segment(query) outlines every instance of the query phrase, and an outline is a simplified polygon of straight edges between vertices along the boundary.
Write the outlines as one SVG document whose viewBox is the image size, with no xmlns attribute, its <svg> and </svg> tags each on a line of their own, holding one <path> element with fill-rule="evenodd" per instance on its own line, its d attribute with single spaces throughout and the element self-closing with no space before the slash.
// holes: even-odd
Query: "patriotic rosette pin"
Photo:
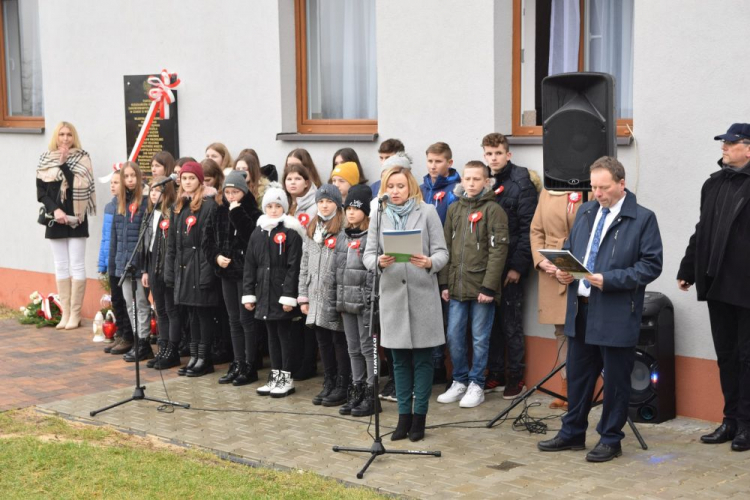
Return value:
<svg viewBox="0 0 750 500">
<path fill-rule="evenodd" d="M 336 245 L 336 238 L 334 237 L 330 237 L 326 239 L 325 242 L 326 247 L 330 249 L 334 249 Z"/>
<path fill-rule="evenodd" d="M 130 204 L 128 209 L 130 214 L 130 222 L 132 223 L 134 219 L 134 217 L 137 212 L 138 208 L 138 203 L 134 202 Z"/>
<path fill-rule="evenodd" d="M 442 192 L 435 193 L 433 197 L 435 204 L 435 206 L 437 206 L 445 196 L 445 192 L 444 191 L 440 191 Z"/>
<path fill-rule="evenodd" d="M 158 224 L 161 229 L 163 233 L 164 238 L 166 239 L 169 226 L 170 226 L 170 222 L 168 219 L 164 219 Z"/>
<path fill-rule="evenodd" d="M 279 255 L 281 255 L 285 248 L 286 234 L 282 232 L 278 232 L 273 238 L 273 241 L 279 245 Z"/>
<path fill-rule="evenodd" d="M 500 185 L 497 189 L 494 190 L 494 192 L 496 195 L 500 195 L 504 190 L 504 185 Z"/>
<path fill-rule="evenodd" d="M 482 219 L 483 215 L 481 212 L 474 212 L 469 215 L 468 219 L 470 223 L 470 229 L 472 233 L 475 225 L 478 221 Z"/>
<path fill-rule="evenodd" d="M 567 212 L 572 214 L 574 212 L 575 208 L 575 204 L 581 200 L 582 198 L 581 193 L 577 192 L 571 192 L 568 196 Z"/>
<path fill-rule="evenodd" d="M 191 229 L 194 224 L 195 226 L 196 220 L 197 220 L 195 216 L 192 215 L 187 217 L 185 222 L 186 222 L 187 229 L 186 234 L 189 234 L 190 230 Z"/>
<path fill-rule="evenodd" d="M 298 214 L 298 220 L 301 224 L 305 229 L 308 225 L 310 221 L 310 217 L 307 213 L 303 212 L 303 213 Z"/>
<path fill-rule="evenodd" d="M 360 253 L 359 249 L 361 245 L 361 241 L 359 240 L 352 240 L 347 245 L 349 249 L 356 250 L 357 252 L 358 257 Z"/>
</svg>

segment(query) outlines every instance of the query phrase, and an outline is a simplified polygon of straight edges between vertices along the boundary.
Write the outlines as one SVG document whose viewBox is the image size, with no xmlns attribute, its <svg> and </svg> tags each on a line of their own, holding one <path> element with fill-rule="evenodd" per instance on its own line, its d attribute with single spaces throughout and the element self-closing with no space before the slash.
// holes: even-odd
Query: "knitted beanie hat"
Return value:
<svg viewBox="0 0 750 500">
<path fill-rule="evenodd" d="M 363 185 L 355 185 L 348 192 L 344 206 L 345 209 L 349 207 L 354 207 L 363 211 L 367 217 L 370 215 L 370 204 L 372 197 L 372 191 L 370 187 Z"/>
<path fill-rule="evenodd" d="M 339 189 L 331 184 L 324 184 L 315 192 L 315 199 L 316 203 L 322 199 L 328 199 L 336 203 L 339 208 L 342 204 L 342 198 Z"/>
<path fill-rule="evenodd" d="M 289 203 L 286 192 L 282 189 L 278 183 L 272 182 L 266 190 L 262 202 L 262 210 L 265 214 L 265 207 L 271 203 L 277 203 L 282 206 L 285 214 L 289 211 Z"/>
<path fill-rule="evenodd" d="M 351 186 L 355 186 L 359 184 L 360 177 L 359 174 L 359 170 L 356 163 L 352 162 L 344 162 L 335 167 L 331 173 L 331 177 L 338 176 L 342 178 L 348 182 Z"/>
<path fill-rule="evenodd" d="M 185 163 L 182 167 L 180 171 L 180 178 L 187 173 L 191 173 L 195 175 L 198 179 L 202 185 L 204 181 L 204 177 L 203 168 L 198 162 L 190 161 Z"/>
<path fill-rule="evenodd" d="M 246 195 L 249 191 L 245 175 L 245 172 L 233 170 L 226 176 L 224 183 L 223 190 L 229 187 L 241 190 Z"/>
<path fill-rule="evenodd" d="M 407 153 L 403 152 L 398 152 L 384 161 L 381 167 L 381 172 L 391 168 L 396 167 L 401 167 L 411 169 L 412 163 L 412 159 Z"/>
</svg>

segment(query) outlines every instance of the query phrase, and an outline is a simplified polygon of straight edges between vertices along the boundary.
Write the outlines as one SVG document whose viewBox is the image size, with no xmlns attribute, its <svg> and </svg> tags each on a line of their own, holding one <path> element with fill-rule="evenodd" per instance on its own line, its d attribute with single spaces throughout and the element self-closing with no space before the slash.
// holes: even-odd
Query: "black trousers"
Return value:
<svg viewBox="0 0 750 500">
<path fill-rule="evenodd" d="M 291 320 L 269 320 L 265 322 L 268 335 L 269 354 L 271 362 L 271 368 L 277 370 L 291 372 Z"/>
<path fill-rule="evenodd" d="M 348 348 L 345 333 L 330 330 L 322 327 L 316 326 L 315 333 L 318 343 L 325 376 L 332 377 L 339 375 L 349 378 L 351 374 L 351 364 L 348 353 Z"/>
<path fill-rule="evenodd" d="M 742 428 L 750 428 L 750 309 L 740 307 L 717 301 L 708 301 L 708 307 L 714 347 L 716 352 L 719 369 L 721 387 L 724 398 L 724 419 L 730 423 L 735 423 Z"/>
<path fill-rule="evenodd" d="M 222 279 L 222 286 L 226 309 L 228 315 L 234 359 L 235 362 L 244 361 L 254 364 L 258 347 L 256 322 L 254 316 L 254 312 L 247 310 L 241 302 L 243 293 L 243 285 L 242 281 L 233 281 Z"/>
<path fill-rule="evenodd" d="M 624 436 L 622 429 L 627 421 L 629 400 L 631 389 L 631 378 L 635 357 L 635 347 L 612 347 L 587 344 L 585 336 L 588 306 L 580 301 L 576 318 L 576 336 L 568 338 L 567 377 L 569 410 L 562 418 L 563 427 L 558 435 L 566 440 L 584 441 L 596 383 L 599 375 L 603 375 L 604 384 L 602 416 L 597 427 L 601 443 L 609 445 L 618 445 Z"/>
<path fill-rule="evenodd" d="M 174 300 L 174 289 L 167 287 L 164 281 L 158 276 L 150 276 L 149 284 L 156 311 L 159 334 L 159 339 L 163 341 L 171 341 L 176 344 L 180 342 L 181 328 L 180 316 Z"/>
<path fill-rule="evenodd" d="M 496 302 L 495 315 L 491 332 L 488 359 L 488 372 L 505 374 L 505 359 L 507 347 L 507 370 L 509 378 L 516 382 L 523 379 L 525 368 L 524 358 L 525 354 L 525 337 L 523 329 L 523 316 L 522 312 L 523 300 L 523 288 L 525 279 L 523 276 L 518 283 L 510 283 L 502 289 L 502 294 L 499 306 Z"/>
<path fill-rule="evenodd" d="M 119 279 L 113 275 L 109 275 L 109 280 L 111 292 L 111 297 L 112 309 L 115 316 L 117 327 L 117 333 L 126 340 L 133 341 L 133 331 L 122 289 L 118 284 Z"/>
<path fill-rule="evenodd" d="M 209 346 L 211 345 L 216 324 L 214 320 L 214 307 L 203 307 L 193 306 L 188 308 L 190 321 L 191 342 L 205 344 Z"/>
</svg>

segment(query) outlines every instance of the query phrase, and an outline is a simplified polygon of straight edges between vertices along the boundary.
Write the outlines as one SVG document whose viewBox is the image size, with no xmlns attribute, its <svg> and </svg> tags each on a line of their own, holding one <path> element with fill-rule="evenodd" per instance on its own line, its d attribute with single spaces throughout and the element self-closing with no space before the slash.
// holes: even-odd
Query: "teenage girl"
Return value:
<svg viewBox="0 0 750 500">
<path fill-rule="evenodd" d="M 233 169 L 233 159 L 227 147 L 222 143 L 216 142 L 211 144 L 207 147 L 205 152 L 206 156 L 206 159 L 211 159 L 217 164 L 224 175 L 227 175 Z"/>
<path fill-rule="evenodd" d="M 298 300 L 303 314 L 307 315 L 306 324 L 314 329 L 320 351 L 325 375 L 323 389 L 313 400 L 313 404 L 328 406 L 340 406 L 346 402 L 351 369 L 341 316 L 336 310 L 336 301 L 334 255 L 337 239 L 341 237 L 340 232 L 344 225 L 341 194 L 335 186 L 326 184 L 316 191 L 317 213 L 308 226 L 303 247 Z"/>
<path fill-rule="evenodd" d="M 180 187 L 174 207 L 170 216 L 165 272 L 165 284 L 174 289 L 175 303 L 188 309 L 191 335 L 190 348 L 190 359 L 186 365 L 178 371 L 179 375 L 198 377 L 214 371 L 211 355 L 211 346 L 214 326 L 213 309 L 217 306 L 216 277 L 201 247 L 202 233 L 208 220 L 217 206 L 212 196 L 207 195 L 205 186 L 202 166 L 195 162 L 186 162 L 182 167 L 180 173 Z"/>
<path fill-rule="evenodd" d="M 135 162 L 125 162 L 120 173 L 121 180 L 116 211 L 113 218 L 110 242 L 109 264 L 110 274 L 114 269 L 114 275 L 118 282 L 126 272 L 126 266 L 137 245 L 142 218 L 147 209 L 148 199 L 143 195 L 142 172 Z M 139 359 L 149 359 L 154 357 L 148 338 L 150 331 L 151 305 L 148 299 L 148 293 L 141 281 L 142 269 L 142 256 L 139 251 L 132 262 L 132 272 L 136 273 L 136 287 L 135 300 L 137 304 L 137 319 L 133 314 L 133 292 L 131 275 L 123 281 L 122 290 L 132 326 L 138 330 L 138 337 L 131 350 L 124 355 L 124 360 L 130 362 L 135 361 L 136 349 Z"/>
<path fill-rule="evenodd" d="M 159 370 L 174 367 L 180 365 L 179 345 L 181 330 L 180 316 L 174 302 L 174 290 L 165 284 L 164 273 L 167 239 L 170 229 L 169 215 L 176 198 L 174 184 L 170 182 L 159 187 L 155 185 L 167 178 L 163 176 L 154 176 L 150 186 L 147 214 L 143 219 L 143 224 L 147 224 L 148 214 L 153 214 L 149 225 L 145 229 L 143 245 L 144 256 L 142 282 L 143 286 L 150 289 L 156 311 L 159 334 L 158 344 L 159 349 L 154 359 L 147 362 L 147 366 Z"/>
<path fill-rule="evenodd" d="M 151 174 L 152 178 L 159 176 L 166 177 L 170 176 L 174 172 L 175 166 L 175 160 L 171 153 L 167 151 L 162 151 L 157 153 L 152 157 L 150 165 L 151 167 Z"/>
<path fill-rule="evenodd" d="M 273 397 L 283 397 L 295 391 L 291 369 L 291 324 L 293 319 L 300 316 L 297 300 L 297 296 L 304 230 L 295 218 L 285 215 L 289 207 L 287 195 L 275 182 L 265 193 L 262 204 L 264 214 L 257 221 L 257 229 L 251 234 L 245 258 L 242 302 L 247 310 L 254 311 L 256 319 L 264 320 L 268 335 L 268 342 L 272 369 L 268 377 L 267 383 L 256 390 L 259 395 L 269 395 Z"/>
<path fill-rule="evenodd" d="M 356 164 L 359 174 L 359 184 L 369 185 L 369 181 L 366 177 L 359 158 L 355 150 L 347 147 L 348 148 L 343 148 L 336 151 L 333 156 L 332 166 L 332 170 L 336 168 L 340 164 L 347 162 L 353 162 Z"/>
</svg>

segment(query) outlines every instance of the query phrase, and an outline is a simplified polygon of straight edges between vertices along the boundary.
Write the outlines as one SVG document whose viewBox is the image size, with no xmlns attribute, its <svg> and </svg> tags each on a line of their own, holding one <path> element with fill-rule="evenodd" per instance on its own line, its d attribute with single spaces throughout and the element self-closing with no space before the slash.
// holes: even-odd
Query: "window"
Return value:
<svg viewBox="0 0 750 500">
<path fill-rule="evenodd" d="M 377 133 L 377 81 L 375 39 L 375 0 L 295 0 L 297 79 L 297 124 L 299 133 Z"/>
<path fill-rule="evenodd" d="M 633 26 L 634 0 L 514 0 L 513 73 L 513 123 L 512 134 L 518 136 L 541 135 L 542 116 L 541 109 L 541 82 L 544 77 L 565 72 L 590 71 L 609 73 L 615 77 L 617 135 L 630 135 L 627 126 L 633 124 Z"/>
<path fill-rule="evenodd" d="M 1 0 L 0 19 L 0 127 L 44 127 L 43 112 L 42 79 L 39 35 L 38 0 Z"/>
</svg>

